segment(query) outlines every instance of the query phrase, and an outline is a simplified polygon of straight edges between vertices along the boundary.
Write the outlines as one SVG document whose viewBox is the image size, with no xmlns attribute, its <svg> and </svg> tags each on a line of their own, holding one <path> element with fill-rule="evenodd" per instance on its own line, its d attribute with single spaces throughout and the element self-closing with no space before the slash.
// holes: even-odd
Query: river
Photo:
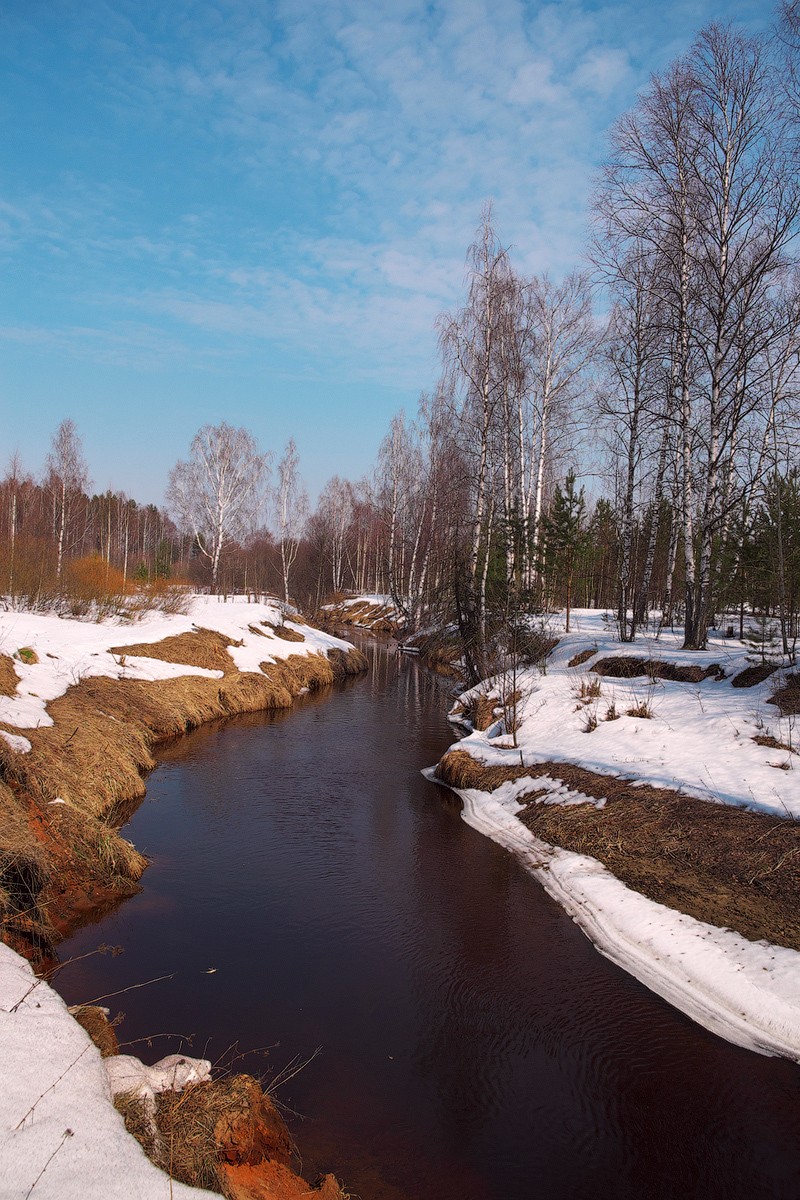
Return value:
<svg viewBox="0 0 800 1200">
<path fill-rule="evenodd" d="M 207 726 L 165 748 L 125 834 L 152 859 L 141 893 L 62 945 L 62 958 L 86 954 L 102 943 L 125 947 L 120 956 L 95 955 L 63 968 L 55 982 L 69 1003 L 86 1002 L 164 975 L 174 976 L 102 1001 L 126 1014 L 119 1036 L 148 1063 L 179 1048 L 273 1083 L 303 1155 L 304 1175 L 330 1169 L 362 1200 L 684 1200 L 796 1200 L 800 1195 L 800 1068 L 729 1045 L 695 1025 L 605 959 L 508 853 L 463 823 L 454 796 L 419 775 L 439 758 L 455 736 L 445 719 L 448 685 L 411 660 L 364 640 L 372 672 L 305 700 L 288 713 L 261 714 Z M 195 1035 L 189 1047 L 159 1034 Z"/>
</svg>

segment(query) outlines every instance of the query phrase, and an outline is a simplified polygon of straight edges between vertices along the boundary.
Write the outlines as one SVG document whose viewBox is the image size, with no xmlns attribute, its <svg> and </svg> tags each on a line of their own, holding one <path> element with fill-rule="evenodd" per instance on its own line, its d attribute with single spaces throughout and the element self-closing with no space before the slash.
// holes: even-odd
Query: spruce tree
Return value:
<svg viewBox="0 0 800 1200">
<path fill-rule="evenodd" d="M 586 533 L 584 528 L 585 502 L 583 486 L 576 492 L 574 470 L 569 470 L 562 488 L 556 484 L 551 510 L 545 519 L 545 570 L 552 587 L 566 594 L 566 632 L 570 631 L 570 617 L 572 597 L 572 587 L 576 563 L 585 543 Z"/>
</svg>

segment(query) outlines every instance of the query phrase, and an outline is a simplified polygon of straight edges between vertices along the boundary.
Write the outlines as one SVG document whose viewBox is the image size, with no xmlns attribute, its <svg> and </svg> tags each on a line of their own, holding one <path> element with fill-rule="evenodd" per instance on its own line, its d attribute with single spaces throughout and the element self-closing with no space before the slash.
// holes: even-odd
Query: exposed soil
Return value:
<svg viewBox="0 0 800 1200">
<path fill-rule="evenodd" d="M 188 1085 L 181 1093 L 168 1091 L 157 1095 L 154 1123 L 141 1101 L 131 1094 L 122 1094 L 114 1099 L 129 1132 L 138 1140 L 151 1160 L 179 1182 L 220 1193 L 232 1200 L 293 1200 L 297 1197 L 315 1197 L 319 1200 L 343 1200 L 343 1194 L 332 1174 L 321 1178 L 313 1187 L 297 1173 L 298 1153 L 285 1123 L 273 1101 L 250 1075 L 237 1076 Z"/>
<path fill-rule="evenodd" d="M 571 764 L 548 762 L 529 766 L 487 766 L 457 747 L 446 754 L 437 767 L 437 776 L 450 786 L 491 791 L 505 781 L 546 775 L 561 780 L 571 789 L 607 802 L 601 810 L 589 804 L 568 807 L 537 802 L 536 792 L 519 818 L 543 841 L 596 858 L 625 884 L 660 903 L 717 926 L 734 929 L 750 940 L 762 939 L 800 951 L 800 823 L 696 799 L 678 792 L 635 784 L 630 780 L 599 774 Z"/>
</svg>

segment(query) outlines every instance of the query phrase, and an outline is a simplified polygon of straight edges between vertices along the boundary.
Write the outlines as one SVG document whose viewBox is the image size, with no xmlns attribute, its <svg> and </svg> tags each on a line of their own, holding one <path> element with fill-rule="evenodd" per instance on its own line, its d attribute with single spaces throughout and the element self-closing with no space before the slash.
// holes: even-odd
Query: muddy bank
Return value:
<svg viewBox="0 0 800 1200">
<path fill-rule="evenodd" d="M 684 794 L 590 771 L 570 763 L 546 762 L 528 766 L 486 766 L 465 751 L 455 748 L 442 757 L 435 776 L 455 789 L 471 788 L 490 793 L 505 782 L 543 777 L 562 782 L 572 791 L 605 803 L 599 808 L 591 802 L 566 806 L 552 803 L 552 789 L 544 787 L 526 792 L 519 820 L 544 842 L 597 859 L 622 882 L 648 898 L 707 923 L 735 930 L 750 940 L 763 940 L 800 951 L 800 919 L 796 900 L 800 890 L 800 826 L 791 821 L 698 800 Z"/>
</svg>

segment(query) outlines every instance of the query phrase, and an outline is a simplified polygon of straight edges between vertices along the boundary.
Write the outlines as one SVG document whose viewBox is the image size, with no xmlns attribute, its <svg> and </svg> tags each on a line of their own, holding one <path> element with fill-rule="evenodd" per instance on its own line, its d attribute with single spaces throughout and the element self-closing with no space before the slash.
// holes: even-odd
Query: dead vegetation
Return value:
<svg viewBox="0 0 800 1200">
<path fill-rule="evenodd" d="M 341 624 L 367 628 L 377 633 L 395 634 L 401 625 L 394 615 L 394 610 L 391 606 L 364 600 L 353 603 L 344 598 L 340 598 L 324 610 L 322 618 L 326 626 Z M 316 617 L 315 623 L 321 623 Z"/>
<path fill-rule="evenodd" d="M 6 784 L 0 782 L 0 938 L 25 956 L 38 956 L 49 952 L 55 934 L 39 904 L 39 898 L 51 878 L 52 864 L 29 822 L 26 811 Z"/>
<path fill-rule="evenodd" d="M 498 719 L 495 711 L 499 704 L 498 698 L 484 693 L 477 693 L 468 698 L 458 701 L 454 707 L 453 714 L 468 722 L 475 730 L 484 731 Z"/>
<path fill-rule="evenodd" d="M 773 694 L 767 702 L 777 706 L 782 715 L 787 716 L 800 713 L 800 675 L 794 674 L 785 675 L 783 684 Z"/>
<path fill-rule="evenodd" d="M 228 651 L 229 646 L 242 646 L 242 641 L 236 641 L 219 632 L 197 627 L 195 630 L 166 638 L 156 643 L 141 643 L 125 646 L 111 647 L 109 652 L 120 658 L 143 657 L 210 670 L 221 671 L 226 674 L 235 671 L 235 665 Z"/>
<path fill-rule="evenodd" d="M 288 1130 L 274 1103 L 253 1076 L 240 1075 L 188 1085 L 181 1093 L 169 1091 L 157 1095 L 154 1112 L 132 1092 L 116 1096 L 114 1102 L 129 1132 L 139 1141 L 149 1158 L 173 1179 L 197 1188 L 204 1188 L 234 1200 L 258 1196 L 273 1196 L 278 1200 L 313 1196 L 321 1200 L 342 1200 L 343 1194 L 331 1175 L 324 1177 L 313 1188 L 292 1169 L 298 1153 Z"/>
<path fill-rule="evenodd" d="M 271 630 L 274 635 L 288 642 L 305 642 L 305 636 L 299 631 L 295 630 L 284 624 L 280 625 L 271 623 L 266 621 L 262 623 Z"/>
<path fill-rule="evenodd" d="M 31 744 L 30 753 L 16 753 L 0 738 L 0 927 L 3 939 L 33 955 L 50 948 L 54 930 L 61 935 L 94 908 L 137 891 L 147 860 L 117 832 L 116 821 L 146 791 L 142 775 L 155 765 L 154 748 L 163 740 L 178 736 L 212 719 L 264 710 L 288 708 L 304 689 L 314 690 L 367 668 L 366 658 L 358 651 L 331 650 L 330 654 L 293 655 L 273 663 L 264 661 L 261 671 L 239 672 L 227 651 L 232 639 L 203 628 L 156 643 L 115 648 L 118 655 L 135 653 L 222 671 L 221 679 L 187 675 L 155 682 L 97 677 L 83 679 L 47 707 L 54 724 L 24 731 Z"/>
<path fill-rule="evenodd" d="M 119 1044 L 114 1025 L 109 1019 L 107 1009 L 94 1005 L 78 1005 L 69 1010 L 74 1018 L 89 1035 L 91 1039 L 100 1051 L 102 1058 L 113 1057 L 119 1053 Z"/>
<path fill-rule="evenodd" d="M 618 655 L 600 659 L 590 670 L 596 673 L 611 678 L 632 678 L 647 676 L 652 679 L 661 679 L 674 682 L 697 683 L 712 677 L 717 681 L 726 678 L 721 664 L 713 663 L 704 667 L 694 664 L 678 664 L 659 660 L 627 655 Z"/>
<path fill-rule="evenodd" d="M 13 696 L 19 682 L 19 678 L 14 667 L 12 658 L 4 654 L 0 654 L 0 695 Z"/>
<path fill-rule="evenodd" d="M 783 750 L 789 753 L 797 755 L 799 751 L 790 745 L 777 739 L 773 736 L 769 735 L 755 735 L 752 739 L 755 743 L 765 747 Z"/>
<path fill-rule="evenodd" d="M 582 650 L 571 657 L 568 663 L 569 668 L 581 666 L 597 653 L 597 646 Z"/>
<path fill-rule="evenodd" d="M 746 668 L 737 674 L 731 681 L 732 686 L 736 688 L 747 688 L 755 686 L 768 678 L 778 670 L 777 666 L 769 663 L 761 663 Z"/>
<path fill-rule="evenodd" d="M 665 789 L 635 785 L 632 781 L 595 773 L 571 764 L 548 762 L 529 766 L 485 766 L 460 749 L 452 749 L 441 759 L 436 775 L 449 786 L 492 791 L 504 781 L 546 775 L 563 781 L 570 789 L 607 801 L 601 810 L 592 805 L 559 806 L 537 803 L 534 795 L 520 818 L 541 840 L 598 859 L 622 882 L 652 899 L 714 925 L 731 928 L 751 940 L 762 939 L 800 951 L 800 823 L 700 800 Z"/>
</svg>

